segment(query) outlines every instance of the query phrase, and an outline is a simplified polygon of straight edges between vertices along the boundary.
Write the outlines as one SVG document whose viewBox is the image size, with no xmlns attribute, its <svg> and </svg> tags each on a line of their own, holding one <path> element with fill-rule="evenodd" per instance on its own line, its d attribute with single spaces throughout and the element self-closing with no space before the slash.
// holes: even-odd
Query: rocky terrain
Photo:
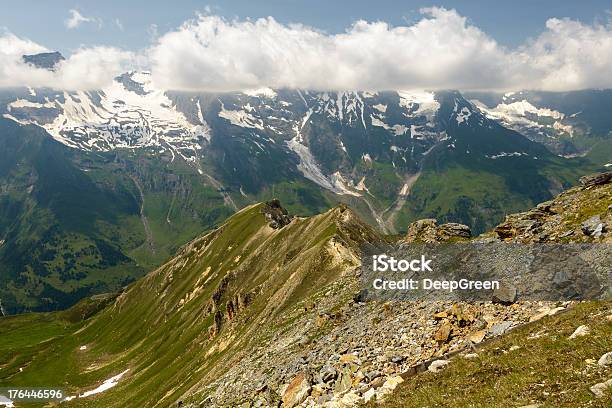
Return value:
<svg viewBox="0 0 612 408">
<path fill-rule="evenodd" d="M 244 208 L 217 229 L 185 245 L 176 256 L 117 296 L 99 302 L 89 301 L 61 314 L 18 316 L 0 319 L 0 329 L 9 335 L 0 342 L 0 380 L 4 384 L 27 384 L 36 379 L 63 383 L 70 398 L 61 405 L 87 407 L 161 406 L 202 407 L 348 407 L 390 400 L 396 387 L 421 372 L 444 373 L 456 353 L 472 354 L 478 347 L 524 326 L 573 310 L 574 301 L 540 302 L 494 296 L 483 302 L 361 302 L 360 245 L 387 242 L 394 239 L 380 235 L 344 205 L 312 217 L 290 217 L 277 200 Z M 583 179 L 583 186 L 574 188 L 526 213 L 511 215 L 494 231 L 477 238 L 497 241 L 559 239 L 593 242 L 609 242 L 612 186 L 610 175 L 602 174 Z M 411 224 L 403 241 L 468 241 L 471 232 L 466 226 L 426 220 Z M 87 391 L 104 382 L 113 383 L 109 390 L 92 396 Z"/>
<path fill-rule="evenodd" d="M 284 407 L 302 406 L 317 407 L 353 407 L 372 400 L 382 401 L 405 379 L 425 369 L 435 373 L 449 363 L 446 356 L 460 350 L 469 350 L 485 340 L 499 336 L 520 325 L 554 315 L 572 306 L 573 302 L 510 302 L 504 306 L 498 302 L 453 304 L 433 302 L 399 302 L 380 304 L 372 303 L 364 304 L 351 300 L 337 312 L 336 293 L 350 286 L 349 282 L 339 282 L 336 291 L 332 288 L 320 300 L 304 305 L 304 311 L 314 307 L 314 313 L 306 313 L 281 339 L 277 334 L 261 351 L 248 355 L 223 378 L 207 387 L 214 393 L 204 401 L 215 406 L 231 406 L 242 402 L 244 407 L 275 406 L 281 400 Z M 610 242 L 609 225 L 612 214 L 611 172 L 581 178 L 582 186 L 568 191 L 528 212 L 509 216 L 494 232 L 483 236 L 525 242 L 553 242 L 570 237 L 574 241 Z M 408 227 L 406 242 L 439 242 L 454 239 L 464 240 L 470 237 L 469 227 L 458 224 L 437 224 L 436 220 L 419 220 Z M 234 379 L 248 379 L 252 387 Z"/>
<path fill-rule="evenodd" d="M 529 211 L 508 216 L 504 222 L 495 228 L 494 233 L 499 239 L 523 242 L 562 242 L 566 241 L 579 242 L 612 242 L 612 235 L 609 230 L 612 226 L 612 193 L 608 187 L 612 179 L 612 172 L 583 176 L 580 180 L 581 186 L 566 191 L 558 196 L 553 200 L 541 203 L 535 208 Z"/>
</svg>

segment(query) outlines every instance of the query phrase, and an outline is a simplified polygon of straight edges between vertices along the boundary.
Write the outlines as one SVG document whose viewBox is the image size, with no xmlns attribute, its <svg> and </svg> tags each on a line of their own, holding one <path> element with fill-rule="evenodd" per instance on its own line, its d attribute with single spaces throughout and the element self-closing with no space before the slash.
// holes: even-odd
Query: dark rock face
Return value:
<svg viewBox="0 0 612 408">
<path fill-rule="evenodd" d="M 135 81 L 132 77 L 133 73 L 129 72 L 116 77 L 115 80 L 123 84 L 126 89 L 139 95 L 146 95 L 147 93 L 144 88 L 142 84 Z"/>
<path fill-rule="evenodd" d="M 281 206 L 279 199 L 273 199 L 273 200 L 266 202 L 261 210 L 269 224 L 269 226 L 275 229 L 279 229 L 287 225 L 291 222 L 291 218 L 288 214 L 287 210 Z"/>
<path fill-rule="evenodd" d="M 416 221 L 408 226 L 408 230 L 405 240 L 408 242 L 424 242 L 426 243 L 441 242 L 447 241 L 451 239 L 469 239 L 471 236 L 471 229 L 466 225 L 455 223 L 449 223 L 438 225 L 436 219 L 424 219 Z"/>
<path fill-rule="evenodd" d="M 50 52 L 48 53 L 42 53 L 30 55 L 23 55 L 23 61 L 28 64 L 35 66 L 37 68 L 47 69 L 50 70 L 54 70 L 59 63 L 65 59 L 60 52 Z"/>
<path fill-rule="evenodd" d="M 612 172 L 607 172 L 603 173 L 597 173 L 581 177 L 580 180 L 581 184 L 585 187 L 587 187 L 607 184 L 612 181 Z"/>
</svg>

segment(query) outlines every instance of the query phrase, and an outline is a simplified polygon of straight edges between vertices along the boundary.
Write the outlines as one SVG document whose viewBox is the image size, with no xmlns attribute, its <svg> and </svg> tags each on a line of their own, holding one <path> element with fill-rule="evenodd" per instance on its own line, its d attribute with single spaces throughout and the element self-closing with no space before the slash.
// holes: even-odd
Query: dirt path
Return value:
<svg viewBox="0 0 612 408">
<path fill-rule="evenodd" d="M 404 181 L 404 184 L 399 194 L 397 199 L 394 204 L 384 211 L 382 215 L 385 223 L 394 234 L 396 231 L 394 226 L 399 213 L 406 203 L 408 197 L 411 189 L 422 173 L 420 171 L 414 174 L 408 175 Z"/>
<path fill-rule="evenodd" d="M 141 203 L 140 210 L 140 218 L 144 228 L 146 239 L 146 243 L 152 253 L 155 254 L 156 252 L 155 248 L 154 243 L 153 235 L 149 225 L 148 220 L 144 212 L 145 198 L 143 190 L 139 182 L 133 175 L 132 177 L 131 177 L 133 181 L 138 190 L 140 198 Z"/>
<path fill-rule="evenodd" d="M 364 196 L 362 198 L 368 207 L 374 219 L 381 230 L 384 234 L 388 234 L 391 233 L 386 222 L 385 221 L 382 217 L 375 209 L 371 202 Z"/>
<path fill-rule="evenodd" d="M 224 186 L 218 181 L 207 173 L 203 172 L 199 167 L 198 169 L 199 173 L 207 178 L 213 186 L 223 197 L 225 205 L 232 208 L 235 211 L 239 211 L 237 206 L 229 194 L 224 190 Z"/>
</svg>

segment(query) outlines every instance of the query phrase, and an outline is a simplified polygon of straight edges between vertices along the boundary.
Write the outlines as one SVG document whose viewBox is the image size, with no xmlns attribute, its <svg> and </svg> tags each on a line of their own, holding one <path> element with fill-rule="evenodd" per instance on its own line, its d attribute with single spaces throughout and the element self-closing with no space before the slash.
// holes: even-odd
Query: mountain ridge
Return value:
<svg viewBox="0 0 612 408">
<path fill-rule="evenodd" d="M 483 335 L 490 339 L 513 327 L 571 306 L 571 302 L 558 307 L 540 302 L 518 302 L 513 305 L 428 302 L 415 306 L 399 302 L 391 305 L 374 302 L 359 303 L 359 247 L 363 242 L 384 244 L 387 240 L 343 205 L 316 216 L 271 223 L 274 215 L 266 216 L 277 204 L 254 204 L 236 213 L 218 228 L 184 246 L 175 257 L 113 298 L 82 303 L 66 313 L 13 316 L 0 319 L 0 325 L 12 328 L 9 343 L 34 344 L 8 350 L 0 341 L 0 379 L 16 385 L 37 379 L 62 378 L 68 395 L 79 395 L 99 381 L 124 373 L 113 389 L 92 398 L 84 397 L 64 402 L 68 406 L 169 406 L 180 403 L 186 406 L 235 406 L 245 403 L 299 405 L 308 396 L 315 405 L 333 401 L 363 400 L 364 393 L 372 388 L 379 399 L 386 399 L 399 382 L 395 377 L 419 362 L 437 359 L 464 346 L 466 336 Z M 541 231 L 521 221 L 542 213 L 548 228 L 554 228 L 557 238 L 590 242 L 609 242 L 609 235 L 611 187 L 609 180 L 572 189 L 529 213 L 508 220 L 534 238 Z M 600 218 L 602 234 L 597 236 L 582 226 L 595 214 Z M 43 328 L 56 332 L 47 342 L 41 337 L 18 337 L 21 332 L 40 333 Z M 76 316 L 72 323 L 56 328 L 56 317 Z M 305 386 L 304 399 L 295 400 L 291 388 Z M 501 241 L 507 236 L 500 230 L 490 238 Z M 564 235 L 568 228 L 574 235 Z"/>
</svg>

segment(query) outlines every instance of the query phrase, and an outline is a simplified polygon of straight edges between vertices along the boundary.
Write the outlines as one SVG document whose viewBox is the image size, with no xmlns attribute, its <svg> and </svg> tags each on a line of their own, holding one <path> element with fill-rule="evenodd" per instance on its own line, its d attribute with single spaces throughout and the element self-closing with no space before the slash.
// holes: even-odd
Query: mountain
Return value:
<svg viewBox="0 0 612 408">
<path fill-rule="evenodd" d="M 62 54 L 58 52 L 49 52 L 47 53 L 43 53 L 28 55 L 23 55 L 23 60 L 25 63 L 33 65 L 34 67 L 51 70 L 54 70 L 57 65 L 61 62 L 65 60 Z"/>
<path fill-rule="evenodd" d="M 475 343 L 500 336 L 511 328 L 568 310 L 572 314 L 573 303 L 522 301 L 509 305 L 487 302 L 361 302 L 360 255 L 362 245 L 384 245 L 388 240 L 343 205 L 311 217 L 290 217 L 275 200 L 250 206 L 233 215 L 216 229 L 186 244 L 173 258 L 119 294 L 91 297 L 63 312 L 0 317 L 0 327 L 4 335 L 0 341 L 0 380 L 9 387 L 35 383 L 62 384 L 68 397 L 65 406 L 93 407 L 240 406 L 247 403 L 256 406 L 296 406 L 305 400 L 319 407 L 330 401 L 345 404 L 363 402 L 366 394 L 381 399 L 387 399 L 400 382 L 436 361 L 463 350 L 469 337 Z M 609 206 L 612 186 L 609 174 L 585 180 L 585 186 L 574 188 L 527 213 L 510 216 L 506 222 L 515 226 L 510 240 L 536 236 L 536 228 L 527 228 L 525 221 L 537 217 L 539 231 L 547 231 L 546 242 L 572 241 L 609 244 L 611 215 Z M 503 225 L 483 238 L 500 242 L 509 238 Z M 596 215 L 602 225 L 598 233 L 584 227 Z M 585 383 L 573 381 L 558 386 L 576 387 Z M 533 387 L 524 385 L 527 395 L 532 395 Z"/>
<path fill-rule="evenodd" d="M 0 298 L 7 314 L 33 310 L 52 310 L 63 309 L 92 294 L 120 289 L 172 254 L 182 243 L 227 217 L 222 195 L 189 174 L 182 174 L 179 166 L 170 170 L 161 163 L 151 163 L 142 158 L 137 162 L 128 162 L 118 153 L 90 153 L 69 148 L 53 140 L 42 128 L 30 125 L 24 126 L 0 118 Z M 139 177 L 144 171 L 148 176 Z"/>
<path fill-rule="evenodd" d="M 43 127 L 58 141 L 76 149 L 103 152 L 122 150 L 146 151 L 168 161 L 183 160 L 195 171 L 217 180 L 230 200 L 251 202 L 264 192 L 279 188 L 305 197 L 304 188 L 313 196 L 308 208 L 329 206 L 329 200 L 349 202 L 384 231 L 393 232 L 407 220 L 421 216 L 456 217 L 482 231 L 504 215 L 501 208 L 515 210 L 543 199 L 524 189 L 503 185 L 500 199 L 514 205 L 482 209 L 474 205 L 483 199 L 474 186 L 452 183 L 459 197 L 441 198 L 432 207 L 423 204 L 432 197 L 418 197 L 414 191 L 427 186 L 418 178 L 429 170 L 438 171 L 439 156 L 448 156 L 444 150 L 456 150 L 445 162 L 445 168 L 457 167 L 463 172 L 465 163 L 479 163 L 475 173 L 483 173 L 482 184 L 499 182 L 495 177 L 518 179 L 510 168 L 529 168 L 529 175 L 542 180 L 536 189 L 557 191 L 586 167 L 586 162 L 564 161 L 543 150 L 538 143 L 529 143 L 522 135 L 505 129 L 457 92 L 315 92 L 265 89 L 244 93 L 216 94 L 185 94 L 155 89 L 147 73 L 133 72 L 119 76 L 112 86 L 100 91 L 70 93 L 28 89 L 6 104 L 5 117 L 24 123 L 34 123 Z M 407 196 L 414 197 L 421 205 L 405 206 Z M 571 172 L 567 177 L 557 171 L 559 166 Z M 470 143 L 469 129 L 479 136 Z M 456 142 L 466 148 L 457 151 Z M 314 186 L 319 194 L 311 194 Z"/>
<path fill-rule="evenodd" d="M 292 213 L 306 216 L 319 213 L 340 203 L 349 204 L 363 219 L 383 233 L 401 233 L 410 222 L 423 217 L 467 224 L 477 233 L 491 228 L 509 212 L 521 211 L 567 188 L 582 174 L 604 168 L 609 138 L 600 138 L 601 144 L 585 157 L 565 158 L 557 155 L 539 141 L 532 140 L 491 114 L 480 104 L 455 91 L 324 92 L 262 89 L 239 93 L 191 93 L 166 91 L 156 88 L 147 72 L 131 72 L 118 76 L 111 85 L 102 90 L 71 92 L 46 89 L 17 88 L 0 91 L 1 139 L 19 139 L 35 127 L 47 133 L 36 133 L 54 146 L 48 154 L 62 154 L 58 159 L 107 195 L 114 205 L 91 205 L 85 189 L 79 198 L 81 207 L 90 207 L 87 217 L 96 232 L 80 231 L 93 237 L 102 234 L 130 265 L 125 280 L 89 278 L 77 273 L 67 286 L 55 278 L 46 279 L 54 288 L 43 303 L 39 299 L 40 285 L 27 283 L 30 277 L 55 276 L 56 262 L 42 259 L 33 273 L 29 257 L 17 256 L 33 245 L 43 245 L 26 222 L 0 227 L 6 247 L 20 246 L 21 252 L 3 251 L 2 263 L 9 266 L 0 296 L 8 311 L 51 310 L 73 303 L 82 291 L 114 289 L 165 261 L 179 246 L 223 221 L 228 215 L 252 203 L 279 198 Z M 0 196 L 15 219 L 30 216 L 19 198 L 2 190 Z M 71 232 L 72 227 L 42 204 L 45 226 Z M 0 150 L 0 162 L 27 160 L 25 150 Z M 49 158 L 45 165 L 29 161 L 41 174 L 55 161 Z M 103 271 L 107 262 L 115 263 L 102 251 L 103 262 L 93 269 Z M 115 194 L 129 198 L 114 199 Z"/>
<path fill-rule="evenodd" d="M 487 93 L 477 93 L 465 95 L 471 100 L 489 117 L 498 120 L 504 125 L 521 133 L 527 137 L 548 147 L 553 153 L 565 156 L 593 155 L 602 159 L 609 159 L 611 151 L 607 148 L 612 132 L 612 119 L 606 114 L 607 108 L 612 101 L 612 90 L 584 90 L 583 91 L 559 92 L 523 91 L 503 94 Z M 602 148 L 606 149 L 604 156 L 596 151 Z"/>
</svg>

